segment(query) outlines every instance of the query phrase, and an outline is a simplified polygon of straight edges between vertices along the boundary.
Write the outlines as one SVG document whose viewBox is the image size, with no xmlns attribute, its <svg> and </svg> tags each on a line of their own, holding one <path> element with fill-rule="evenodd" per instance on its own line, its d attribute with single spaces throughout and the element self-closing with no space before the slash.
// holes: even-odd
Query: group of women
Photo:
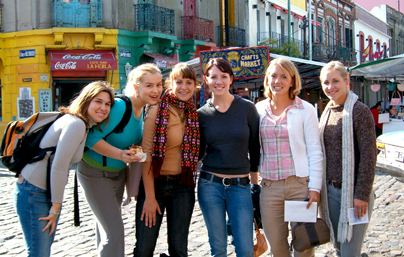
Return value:
<svg viewBox="0 0 404 257">
<path fill-rule="evenodd" d="M 197 184 L 198 201 L 206 224 L 212 256 L 227 256 L 227 240 L 226 215 L 230 222 L 237 256 L 253 256 L 253 209 L 250 184 L 259 184 L 260 174 L 262 190 L 260 199 L 262 223 L 274 257 L 290 256 L 288 241 L 288 223 L 284 221 L 284 200 L 308 200 L 308 207 L 314 202 L 320 202 L 321 214 L 329 226 L 335 247 L 341 256 L 359 256 L 367 225 L 349 225 L 348 208 L 355 208 L 355 216 L 360 217 L 372 211 L 374 196 L 372 189 L 376 156 L 374 122 L 368 107 L 356 100 L 357 96 L 348 90 L 349 77 L 341 62 L 331 62 L 322 69 L 320 76 L 324 92 L 330 100 L 319 122 L 313 106 L 298 97 L 302 84 L 297 69 L 289 60 L 282 58 L 272 60 L 267 70 L 264 82 L 266 99 L 255 105 L 251 102 L 229 92 L 235 80 L 230 64 L 224 59 L 216 58 L 210 60 L 205 67 L 203 81 L 212 96 L 198 111 L 192 101 L 198 82 L 195 70 L 187 64 L 179 63 L 172 70 L 163 95 L 162 74 L 154 64 L 142 64 L 130 72 L 125 92 L 132 104 L 132 115 L 126 126 L 118 133 L 115 128 L 123 118 L 126 108 L 124 100 L 114 98 L 111 86 L 106 82 L 94 82 L 85 87 L 69 107 L 61 110 L 68 114 L 54 123 L 41 142 L 41 147 L 57 145 L 51 168 L 52 199 L 46 199 L 46 159 L 26 166 L 17 182 L 15 197 L 17 211 L 23 230 L 28 256 L 49 256 L 58 220 L 69 169 L 72 163 L 78 162 L 78 177 L 96 219 L 97 256 L 124 256 L 124 227 L 121 215 L 121 208 L 128 163 L 141 161 L 128 147 L 142 144 L 146 159 L 142 165 L 142 175 L 136 207 L 136 245 L 133 256 L 153 256 L 163 217 L 166 211 L 169 256 L 187 256 L 187 245 L 190 223 L 195 201 L 195 188 Z M 303 252 L 295 251 L 294 256 L 314 256 L 314 248 Z M 202 164 L 197 183 L 197 164 L 200 159 Z M 143 111 L 146 104 L 152 105 L 146 116 Z M 83 155 L 84 145 L 88 147 Z"/>
</svg>

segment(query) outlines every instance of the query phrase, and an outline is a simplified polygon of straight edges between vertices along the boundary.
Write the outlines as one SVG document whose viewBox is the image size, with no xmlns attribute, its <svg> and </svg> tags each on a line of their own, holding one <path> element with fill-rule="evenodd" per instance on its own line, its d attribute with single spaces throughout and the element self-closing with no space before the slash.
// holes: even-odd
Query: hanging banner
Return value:
<svg viewBox="0 0 404 257">
<path fill-rule="evenodd" d="M 234 73 L 235 79 L 257 78 L 261 78 L 265 77 L 265 72 L 268 66 L 270 61 L 269 56 L 269 50 L 267 46 L 261 46 L 259 47 L 255 47 L 239 48 L 229 49 L 218 51 L 200 51 L 200 57 L 201 69 L 203 76 L 206 65 L 210 59 L 215 58 L 222 58 L 227 60 L 230 64 L 232 68 Z"/>
</svg>

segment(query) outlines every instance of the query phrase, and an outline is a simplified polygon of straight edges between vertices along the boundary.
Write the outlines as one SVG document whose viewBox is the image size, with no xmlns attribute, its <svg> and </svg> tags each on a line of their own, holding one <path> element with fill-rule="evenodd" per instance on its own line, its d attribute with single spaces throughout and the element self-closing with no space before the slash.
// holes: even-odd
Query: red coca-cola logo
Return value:
<svg viewBox="0 0 404 257">
<path fill-rule="evenodd" d="M 60 69 L 65 70 L 72 69 L 76 69 L 76 62 L 73 62 L 72 61 L 65 63 L 57 62 L 55 65 L 55 69 Z"/>
<path fill-rule="evenodd" d="M 72 59 L 79 60 L 79 59 L 83 60 L 87 60 L 96 59 L 96 60 L 101 59 L 101 54 L 85 54 L 75 55 L 67 54 L 63 56 L 62 59 Z"/>
</svg>

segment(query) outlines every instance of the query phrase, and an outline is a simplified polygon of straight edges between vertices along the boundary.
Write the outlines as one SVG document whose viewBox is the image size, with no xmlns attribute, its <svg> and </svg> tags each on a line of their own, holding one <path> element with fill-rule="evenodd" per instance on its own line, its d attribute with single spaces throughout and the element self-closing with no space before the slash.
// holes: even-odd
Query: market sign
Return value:
<svg viewBox="0 0 404 257">
<path fill-rule="evenodd" d="M 206 66 L 210 59 L 215 58 L 222 58 L 227 60 L 230 64 L 234 73 L 235 79 L 260 78 L 265 77 L 265 72 L 268 66 L 270 61 L 269 54 L 269 50 L 267 46 L 261 46 L 259 47 L 255 47 L 239 48 L 229 49 L 218 51 L 201 51 L 200 56 L 201 70 L 203 75 Z"/>
<path fill-rule="evenodd" d="M 112 70 L 117 70 L 117 60 L 113 51 L 111 50 L 65 50 L 67 51 L 60 50 L 54 51 L 49 51 L 51 70 L 70 71 L 78 70 L 79 71 L 89 71 Z"/>
</svg>

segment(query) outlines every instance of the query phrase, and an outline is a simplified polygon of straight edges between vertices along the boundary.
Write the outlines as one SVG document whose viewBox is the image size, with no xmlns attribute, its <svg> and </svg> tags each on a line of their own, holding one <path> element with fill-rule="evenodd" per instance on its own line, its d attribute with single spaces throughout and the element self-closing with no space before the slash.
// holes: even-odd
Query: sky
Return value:
<svg viewBox="0 0 404 257">
<path fill-rule="evenodd" d="M 400 2 L 400 11 L 403 12 L 404 10 L 404 0 L 382 0 L 384 1 L 376 0 L 352 0 L 352 2 L 356 3 L 362 7 L 370 12 L 373 8 L 373 7 L 378 6 L 385 4 L 397 10 L 398 10 L 398 2 Z"/>
</svg>

